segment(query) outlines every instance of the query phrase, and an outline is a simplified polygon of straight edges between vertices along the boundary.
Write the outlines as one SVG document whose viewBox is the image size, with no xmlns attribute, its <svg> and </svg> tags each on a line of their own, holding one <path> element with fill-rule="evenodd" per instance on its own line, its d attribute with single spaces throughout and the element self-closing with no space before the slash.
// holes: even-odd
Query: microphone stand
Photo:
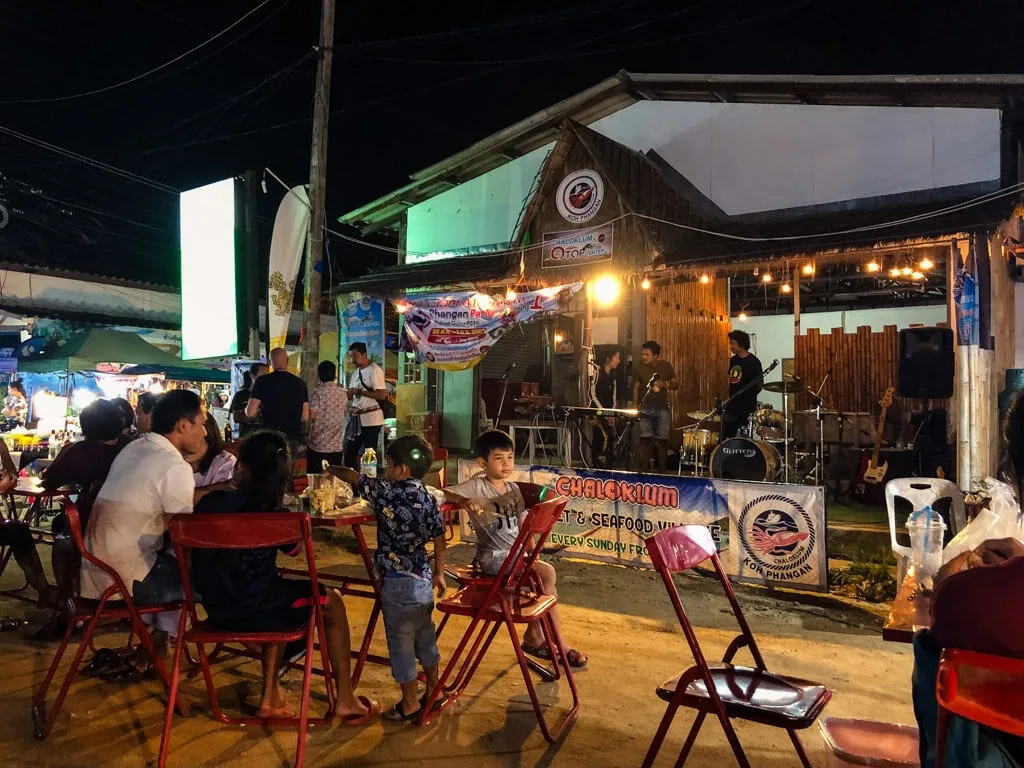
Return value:
<svg viewBox="0 0 1024 768">
<path fill-rule="evenodd" d="M 500 429 L 500 421 L 502 417 L 503 406 L 506 398 L 511 368 L 507 368 L 502 377 L 502 390 L 498 410 L 495 416 L 494 430 Z"/>
</svg>

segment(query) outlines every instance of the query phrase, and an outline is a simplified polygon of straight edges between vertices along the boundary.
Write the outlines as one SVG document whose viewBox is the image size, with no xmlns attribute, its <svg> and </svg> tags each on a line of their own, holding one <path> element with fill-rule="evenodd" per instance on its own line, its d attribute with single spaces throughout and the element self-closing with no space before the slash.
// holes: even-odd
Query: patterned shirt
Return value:
<svg viewBox="0 0 1024 768">
<path fill-rule="evenodd" d="M 314 389 L 310 397 L 310 408 L 315 414 L 307 441 L 308 448 L 321 453 L 334 453 L 344 451 L 344 423 L 348 400 L 347 392 L 336 381 L 322 383 Z"/>
<path fill-rule="evenodd" d="M 437 502 L 421 481 L 413 479 L 397 482 L 361 476 L 359 486 L 360 495 L 372 504 L 377 520 L 377 549 L 375 553 L 375 565 L 381 576 L 402 575 L 431 579 L 431 570 L 425 546 L 428 541 L 444 535 L 445 528 Z"/>
</svg>

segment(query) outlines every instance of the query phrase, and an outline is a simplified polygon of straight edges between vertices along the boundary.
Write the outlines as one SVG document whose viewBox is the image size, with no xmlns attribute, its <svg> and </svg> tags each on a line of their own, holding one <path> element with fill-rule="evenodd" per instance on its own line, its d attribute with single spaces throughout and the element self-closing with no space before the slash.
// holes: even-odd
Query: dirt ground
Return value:
<svg viewBox="0 0 1024 768">
<path fill-rule="evenodd" d="M 463 699 L 428 728 L 372 722 L 360 729 L 337 725 L 310 731 L 306 765 L 490 767 L 505 766 L 639 766 L 665 708 L 654 688 L 690 664 L 690 656 L 662 585 L 653 572 L 570 561 L 557 562 L 567 641 L 590 656 L 589 668 L 577 674 L 582 703 L 579 720 L 559 744 L 549 747 L 539 732 L 510 643 L 500 635 Z M 740 589 L 740 599 L 770 670 L 826 683 L 835 693 L 825 715 L 913 723 L 910 695 L 910 647 L 881 641 L 879 611 L 817 598 L 809 604 L 756 589 Z M 51 737 L 41 744 L 31 737 L 30 698 L 51 660 L 56 644 L 29 644 L 20 630 L 0 634 L 4 673 L 0 678 L 0 766 L 132 767 L 156 765 L 164 707 L 160 684 L 116 685 L 82 677 L 75 683 Z M 295 730 L 241 729 L 217 724 L 205 710 L 175 722 L 169 765 L 252 767 L 291 765 L 295 747 Z M 727 602 L 715 581 L 687 575 L 679 580 L 684 602 L 708 657 L 720 656 L 733 634 Z M 773 768 L 796 766 L 796 759 L 785 733 L 741 722 L 737 729 L 752 765 Z M 239 660 L 217 664 L 215 679 L 224 705 L 252 705 L 258 694 L 258 664 Z M 688 764 L 693 768 L 736 765 L 719 726 L 711 720 L 704 726 Z M 368 665 L 359 690 L 389 706 L 397 694 L 387 667 Z M 320 542 L 317 555 L 320 569 L 339 573 L 356 565 L 356 557 L 335 544 Z M 656 764 L 672 765 L 691 719 L 689 712 L 680 713 Z M 551 718 L 563 711 L 569 699 L 565 683 L 538 684 Z M 360 636 L 370 609 L 364 599 L 346 600 L 354 637 Z M 805 732 L 803 739 L 814 765 L 825 765 L 824 749 L 816 727 Z M 29 604 L 0 597 L 0 615 L 32 615 Z M 442 655 L 452 649 L 465 624 L 452 623 L 440 640 Z M 183 690 L 205 704 L 205 692 L 199 679 L 183 683 Z M 21 572 L 11 563 L 0 582 L 4 588 L 15 587 Z M 464 545 L 452 549 L 454 562 L 467 562 L 471 551 Z M 107 633 L 99 644 L 123 643 L 123 635 Z M 373 649 L 384 654 L 384 633 L 378 628 Z M 292 672 L 285 684 L 294 695 L 300 676 Z"/>
</svg>

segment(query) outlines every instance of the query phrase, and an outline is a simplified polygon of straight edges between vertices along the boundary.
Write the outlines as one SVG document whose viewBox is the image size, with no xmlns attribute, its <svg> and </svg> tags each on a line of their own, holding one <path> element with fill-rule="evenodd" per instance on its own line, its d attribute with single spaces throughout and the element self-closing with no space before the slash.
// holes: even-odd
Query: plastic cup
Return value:
<svg viewBox="0 0 1024 768">
<path fill-rule="evenodd" d="M 941 567 L 944 534 L 946 526 L 942 519 L 936 515 L 926 515 L 908 521 L 907 526 L 910 537 L 912 554 L 911 559 L 920 579 L 927 578 L 935 575 Z"/>
</svg>

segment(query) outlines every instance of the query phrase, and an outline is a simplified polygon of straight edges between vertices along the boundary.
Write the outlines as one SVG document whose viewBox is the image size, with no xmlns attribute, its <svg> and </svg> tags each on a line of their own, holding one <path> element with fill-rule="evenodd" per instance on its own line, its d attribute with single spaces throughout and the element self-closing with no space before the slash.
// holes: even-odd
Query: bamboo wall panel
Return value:
<svg viewBox="0 0 1024 768">
<path fill-rule="evenodd" d="M 817 329 L 809 329 L 806 334 L 795 337 L 794 349 L 794 368 L 797 374 L 811 390 L 816 390 L 831 367 L 831 374 L 821 393 L 826 408 L 846 412 L 873 412 L 888 386 L 898 389 L 898 332 L 896 326 L 885 326 L 881 332 L 872 332 L 870 326 L 860 326 L 855 333 L 845 333 L 842 328 L 833 328 L 830 333 L 823 334 Z M 920 400 L 894 397 L 894 403 L 900 406 L 904 413 L 921 410 Z M 796 398 L 797 409 L 810 408 L 810 399 L 806 394 Z M 948 401 L 932 400 L 932 408 L 947 408 Z"/>
<path fill-rule="evenodd" d="M 727 281 L 720 280 L 707 285 L 691 282 L 651 287 L 646 308 L 646 338 L 658 342 L 662 348 L 661 357 L 675 367 L 679 388 L 671 399 L 673 427 L 693 423 L 685 414 L 691 411 L 708 410 L 714 406 L 716 396 L 724 398 L 728 390 L 728 333 L 730 329 L 726 306 Z M 679 433 L 674 433 L 674 442 L 678 442 Z"/>
</svg>

